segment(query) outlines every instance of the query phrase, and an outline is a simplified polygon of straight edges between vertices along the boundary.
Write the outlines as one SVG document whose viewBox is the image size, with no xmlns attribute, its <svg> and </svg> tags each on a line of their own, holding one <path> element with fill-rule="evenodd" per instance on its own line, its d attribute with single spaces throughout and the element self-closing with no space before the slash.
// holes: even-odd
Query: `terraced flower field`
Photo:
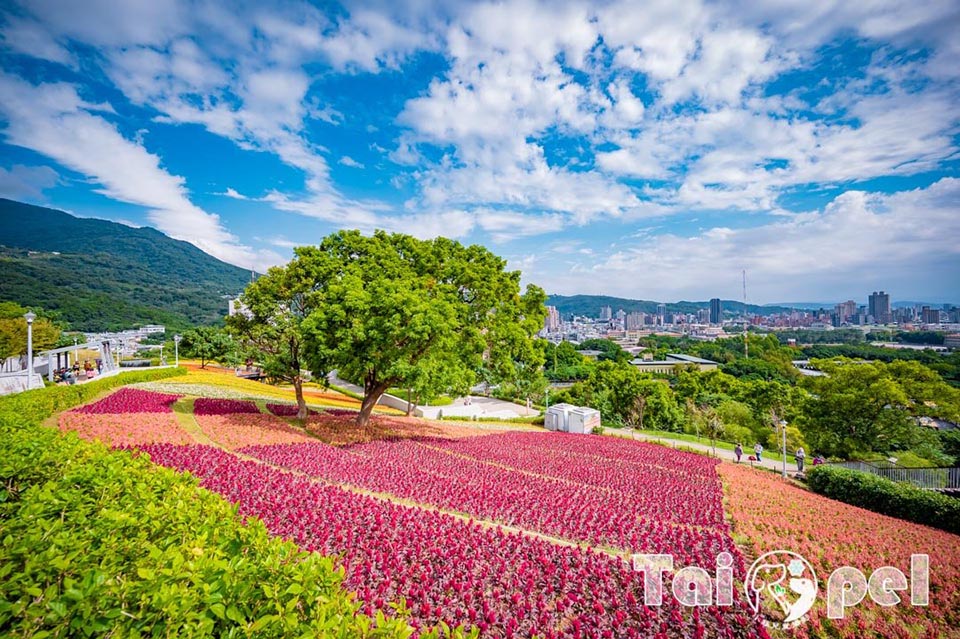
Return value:
<svg viewBox="0 0 960 639">
<path fill-rule="evenodd" d="M 405 615 L 414 628 L 425 629 L 441 624 L 476 627 L 483 637 L 768 637 L 767 629 L 754 616 L 736 588 L 732 606 L 683 607 L 669 595 L 672 577 L 666 574 L 664 606 L 643 605 L 644 581 L 627 560 L 632 553 L 672 554 L 676 567 L 699 566 L 713 573 L 719 552 L 732 554 L 734 580 L 741 584 L 752 556 L 771 549 L 788 549 L 807 557 L 824 580 L 834 566 L 849 564 L 868 570 L 882 565 L 909 566 L 909 554 L 921 548 L 931 556 L 931 604 L 927 609 L 858 607 L 842 622 L 826 620 L 821 607 L 814 607 L 812 620 L 783 636 L 852 637 L 875 631 L 886 637 L 947 637 L 960 623 L 960 567 L 955 536 L 861 511 L 786 485 L 774 476 L 688 453 L 623 439 L 508 430 L 496 432 L 380 415 L 365 432 L 351 428 L 354 413 L 344 408 L 311 416 L 305 423 L 262 411 L 255 402 L 224 397 L 185 399 L 171 412 L 179 397 L 138 390 L 124 390 L 59 418 L 61 427 L 118 447 L 139 449 L 156 463 L 197 475 L 204 487 L 237 504 L 242 515 L 260 517 L 272 534 L 292 540 L 304 549 L 334 556 L 367 614 Z M 746 556 L 734 542 L 734 534 L 746 547 Z"/>
</svg>

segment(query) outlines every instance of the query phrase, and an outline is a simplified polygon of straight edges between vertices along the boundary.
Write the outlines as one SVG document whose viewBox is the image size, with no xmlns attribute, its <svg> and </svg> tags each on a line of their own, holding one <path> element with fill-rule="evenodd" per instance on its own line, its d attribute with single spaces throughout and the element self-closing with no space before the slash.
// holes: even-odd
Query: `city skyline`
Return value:
<svg viewBox="0 0 960 639">
<path fill-rule="evenodd" d="M 739 299 L 745 269 L 748 303 L 767 304 L 809 300 L 860 301 L 865 291 L 910 291 L 904 297 L 939 304 L 960 301 L 960 110 L 956 3 L 888 1 L 865 7 L 837 1 L 762 3 L 650 2 L 641 10 L 630 2 L 350 2 L 322 7 L 295 1 L 245 6 L 206 1 L 70 3 L 60 0 L 5 3 L 0 15 L 0 196 L 138 226 L 148 225 L 234 264 L 260 271 L 289 259 L 294 245 L 315 243 L 339 228 L 379 229 L 483 244 L 551 294 L 608 294 L 633 299 Z"/>
</svg>

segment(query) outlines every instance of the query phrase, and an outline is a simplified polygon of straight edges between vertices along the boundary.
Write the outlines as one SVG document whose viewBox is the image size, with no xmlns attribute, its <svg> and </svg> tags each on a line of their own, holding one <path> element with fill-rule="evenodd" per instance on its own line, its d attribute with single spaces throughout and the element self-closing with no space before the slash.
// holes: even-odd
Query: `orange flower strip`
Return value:
<svg viewBox="0 0 960 639">
<path fill-rule="evenodd" d="M 90 440 L 99 440 L 111 447 L 124 447 L 159 443 L 182 444 L 192 444 L 196 442 L 191 435 L 181 428 L 174 414 L 158 412 L 107 414 L 65 412 L 59 416 L 59 427 L 62 432 L 75 431 L 82 438 Z"/>
<path fill-rule="evenodd" d="M 231 450 L 247 446 L 311 442 L 316 440 L 293 427 L 283 419 L 270 415 L 258 413 L 237 413 L 222 415 L 196 415 L 196 419 L 202 431 L 216 443 Z"/>
</svg>

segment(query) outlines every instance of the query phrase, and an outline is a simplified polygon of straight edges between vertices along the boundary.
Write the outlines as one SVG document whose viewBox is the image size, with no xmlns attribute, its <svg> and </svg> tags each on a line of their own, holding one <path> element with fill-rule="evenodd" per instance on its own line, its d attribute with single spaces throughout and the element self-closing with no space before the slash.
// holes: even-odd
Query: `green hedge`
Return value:
<svg viewBox="0 0 960 639">
<path fill-rule="evenodd" d="M 90 637 L 111 635 L 121 637 L 409 637 L 413 632 L 402 618 L 370 618 L 359 614 L 355 597 L 342 589 L 342 574 L 328 557 L 300 551 L 294 544 L 271 536 L 259 520 L 239 518 L 236 507 L 199 487 L 193 477 L 155 466 L 145 459 L 39 425 L 51 413 L 80 403 L 113 386 L 179 374 L 176 370 L 129 373 L 76 387 L 51 387 L 0 399 L 0 637 Z"/>
<path fill-rule="evenodd" d="M 894 482 L 872 474 L 834 466 L 822 465 L 809 468 L 806 479 L 813 490 L 828 497 L 883 514 L 942 529 L 960 535 L 960 499 L 916 487 L 908 484 Z"/>
</svg>

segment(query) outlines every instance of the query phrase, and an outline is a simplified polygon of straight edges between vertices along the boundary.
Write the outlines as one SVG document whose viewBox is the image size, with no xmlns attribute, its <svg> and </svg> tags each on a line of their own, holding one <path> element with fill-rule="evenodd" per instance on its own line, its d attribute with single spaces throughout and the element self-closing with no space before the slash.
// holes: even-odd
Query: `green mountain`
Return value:
<svg viewBox="0 0 960 639">
<path fill-rule="evenodd" d="M 73 329 L 90 331 L 122 329 L 144 324 L 159 323 L 176 330 L 199 324 L 212 324 L 221 320 L 227 311 L 227 297 L 236 296 L 252 278 L 250 272 L 216 259 L 189 243 L 173 239 L 152 228 L 134 228 L 108 221 L 75 217 L 64 212 L 0 198 L 0 301 L 12 301 L 57 312 Z"/>
<path fill-rule="evenodd" d="M 601 307 L 610 306 L 615 314 L 620 308 L 627 312 L 639 311 L 652 314 L 657 312 L 659 302 L 646 300 L 634 300 L 615 297 L 595 295 L 577 295 L 571 296 L 549 295 L 546 304 L 557 308 L 562 317 L 567 318 L 573 315 L 588 317 L 599 317 Z M 695 313 L 701 309 L 709 308 L 709 301 L 696 302 L 692 301 L 681 301 L 666 304 L 666 312 L 671 313 Z M 792 308 L 777 306 L 764 306 L 747 304 L 750 314 L 767 315 L 792 311 Z M 722 300 L 720 305 L 727 316 L 742 314 L 743 302 L 732 300 Z"/>
</svg>

